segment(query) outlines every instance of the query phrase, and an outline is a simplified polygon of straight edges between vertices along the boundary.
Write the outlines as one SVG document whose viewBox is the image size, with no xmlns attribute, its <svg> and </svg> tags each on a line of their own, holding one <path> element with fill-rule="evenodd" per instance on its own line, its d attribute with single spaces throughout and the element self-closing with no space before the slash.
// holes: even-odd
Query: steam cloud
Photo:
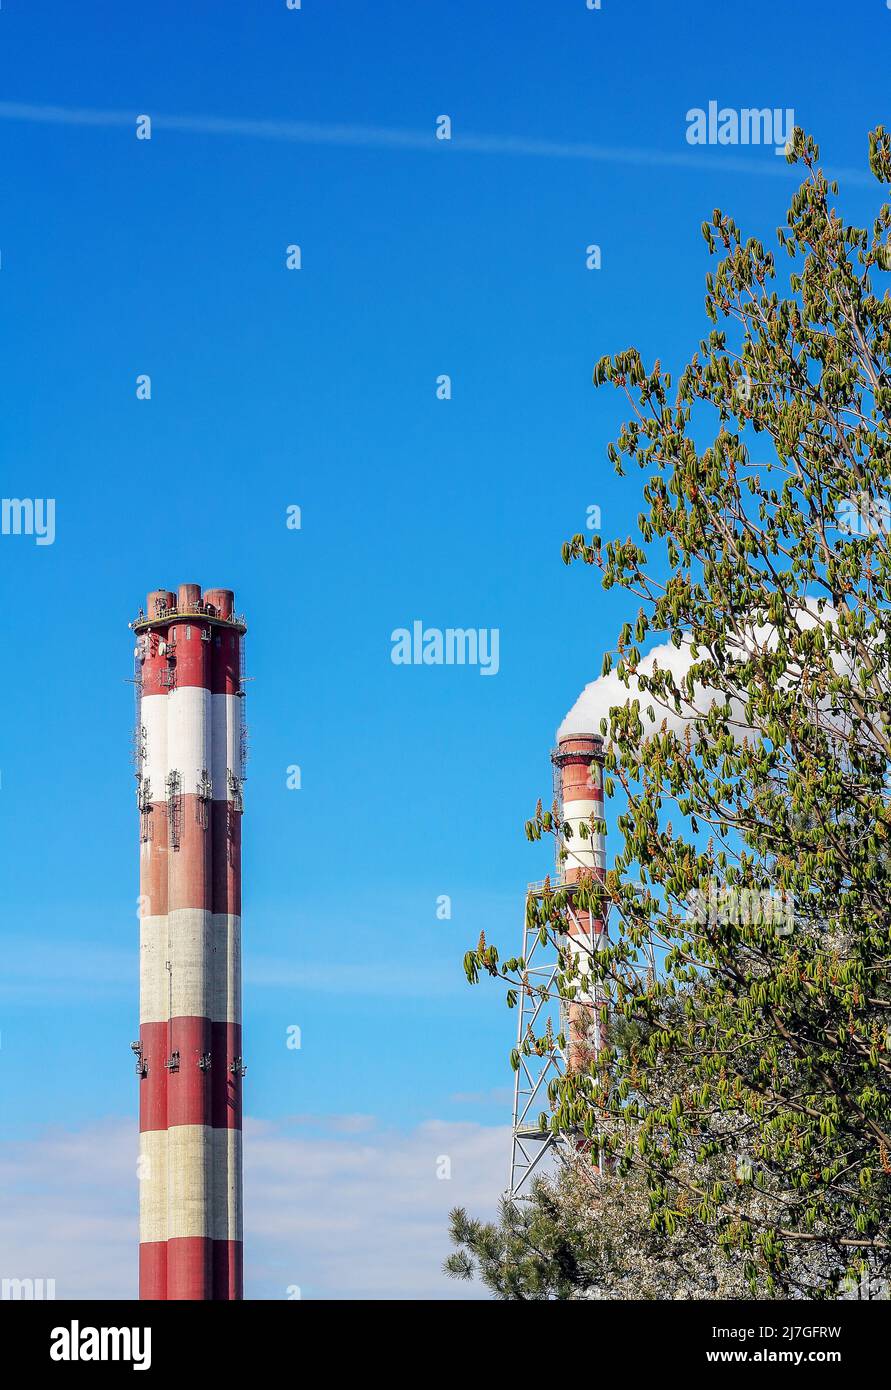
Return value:
<svg viewBox="0 0 891 1390">
<path fill-rule="evenodd" d="M 631 676 L 627 687 L 614 670 L 587 684 L 559 727 L 558 739 L 571 735 L 600 733 L 600 720 L 609 718 L 610 708 L 624 706 L 635 699 L 640 700 L 640 716 L 646 735 L 655 732 L 665 722 L 669 731 L 681 734 L 697 715 L 703 714 L 715 703 L 725 703 L 727 697 L 713 688 L 695 684 L 692 702 L 688 703 L 681 699 L 681 714 L 659 702 L 650 692 L 641 689 L 637 676 Z M 668 642 L 655 646 L 641 659 L 638 670 L 644 675 L 652 675 L 656 663 L 661 671 L 670 671 L 679 689 L 691 667 L 706 659 L 707 653 L 701 647 L 694 661 L 689 639 L 685 637 L 679 648 Z M 836 616 L 832 607 L 826 603 L 818 616 L 816 599 L 805 598 L 798 607 L 796 621 L 802 630 L 819 624 L 831 624 Z M 744 642 L 747 650 L 774 649 L 776 644 L 775 630 L 770 624 L 752 627 Z M 742 701 L 733 699 L 731 703 L 730 726 L 738 739 L 755 736 L 755 731 L 744 722 Z M 784 685 L 796 680 L 796 669 L 791 662 Z M 842 669 L 844 663 L 835 655 L 835 669 Z M 652 721 L 646 712 L 652 706 L 656 717 Z M 738 646 L 740 658 L 744 655 L 744 646 Z"/>
</svg>

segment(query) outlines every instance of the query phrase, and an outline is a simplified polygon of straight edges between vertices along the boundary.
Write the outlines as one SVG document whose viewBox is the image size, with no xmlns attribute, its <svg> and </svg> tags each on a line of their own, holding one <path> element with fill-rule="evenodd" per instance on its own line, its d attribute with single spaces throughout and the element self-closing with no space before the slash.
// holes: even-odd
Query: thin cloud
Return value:
<svg viewBox="0 0 891 1390">
<path fill-rule="evenodd" d="M 295 1134 L 287 1122 L 248 1120 L 245 1125 L 246 1297 L 286 1300 L 297 1287 L 304 1299 L 476 1298 L 486 1294 L 479 1286 L 455 1283 L 441 1272 L 442 1261 L 449 1252 L 447 1225 L 449 1208 L 462 1204 L 479 1216 L 493 1216 L 506 1172 L 510 1132 L 505 1128 L 431 1120 L 405 1132 L 363 1122 L 357 1129 L 354 1116 L 320 1118 L 318 1132 Z M 135 1122 L 112 1119 L 77 1131 L 55 1128 L 34 1137 L 0 1143 L 0 1184 L 6 1199 L 0 1207 L 0 1278 L 54 1279 L 57 1299 L 136 1298 L 137 1187 Z"/>
<path fill-rule="evenodd" d="M 618 147 L 526 137 L 464 133 L 457 129 L 449 141 L 436 139 L 432 130 L 425 132 L 384 127 L 283 120 L 261 120 L 203 115 L 184 115 L 0 102 L 0 120 L 78 127 L 134 127 L 138 113 L 151 116 L 152 131 L 247 138 L 309 145 L 418 151 L 439 154 L 447 151 L 639 166 L 689 169 L 713 175 L 717 168 L 758 177 L 792 175 L 786 161 L 777 159 L 772 146 L 764 148 L 763 158 L 749 158 L 722 153 L 711 158 L 689 149 L 671 151 L 645 147 Z M 873 180 L 863 169 L 838 169 L 834 175 L 852 183 L 872 186 Z M 677 129 L 684 131 L 682 112 Z"/>
<path fill-rule="evenodd" d="M 135 937 L 130 948 L 110 946 L 91 940 L 54 941 L 49 951 L 45 942 L 17 934 L 4 938 L 4 968 L 0 982 L 0 1001 L 44 1007 L 50 999 L 90 998 L 95 999 L 133 997 L 138 971 L 138 944 Z M 461 995 L 467 986 L 459 960 L 449 957 L 443 960 L 427 960 L 413 964 L 400 959 L 384 961 L 370 955 L 364 959 L 353 953 L 345 960 L 305 959 L 297 951 L 291 959 L 251 955 L 245 964 L 245 985 L 252 990 L 298 990 L 311 993 L 389 997 L 422 991 L 429 996 L 445 997 Z"/>
<path fill-rule="evenodd" d="M 252 958 L 245 966 L 245 985 L 250 988 L 299 990 L 305 992 L 345 995 L 352 994 L 405 997 L 407 993 L 423 992 L 428 995 L 451 996 L 462 994 L 466 986 L 466 980 L 459 962 L 451 958 L 444 961 L 429 960 L 416 964 L 399 960 L 386 962 L 374 958 L 358 959 L 354 956 L 346 960 L 300 961 L 258 957 Z"/>
<path fill-rule="evenodd" d="M 450 1102 L 463 1105 L 509 1104 L 513 1098 L 513 1090 L 508 1087 L 494 1087 L 484 1091 L 456 1092 L 449 1097 Z"/>
</svg>

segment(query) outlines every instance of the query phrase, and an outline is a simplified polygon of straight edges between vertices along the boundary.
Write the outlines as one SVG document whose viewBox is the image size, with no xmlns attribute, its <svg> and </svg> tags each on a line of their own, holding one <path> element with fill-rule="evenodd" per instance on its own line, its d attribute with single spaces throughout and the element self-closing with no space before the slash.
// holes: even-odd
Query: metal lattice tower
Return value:
<svg viewBox="0 0 891 1390">
<path fill-rule="evenodd" d="M 521 954 L 525 963 L 524 987 L 519 991 L 517 1041 L 519 1063 L 514 1079 L 510 1182 L 507 1194 L 511 1199 L 528 1197 L 530 1178 L 549 1155 L 563 1161 L 574 1151 L 579 1136 L 565 1130 L 555 1134 L 540 1122 L 550 1111 L 548 1088 L 550 1082 L 564 1075 L 569 1067 L 571 1026 L 569 1002 L 558 997 L 558 978 L 562 972 L 558 956 L 559 947 L 566 947 L 566 937 L 541 943 L 539 926 L 529 921 L 528 909 L 524 914 Z M 549 879 L 528 885 L 526 905 L 531 897 L 538 901 L 549 891 L 564 887 L 571 895 L 572 885 L 563 884 L 559 871 Z M 569 921 L 577 930 L 576 940 L 586 929 L 570 901 L 566 908 Z M 602 1043 L 599 1026 L 591 1031 L 595 1055 Z M 597 949 L 595 932 L 587 928 L 591 951 Z M 535 1039 L 535 1046 L 526 1056 L 523 1043 Z"/>
<path fill-rule="evenodd" d="M 549 1109 L 548 1085 L 598 1052 L 604 1041 L 599 1023 L 590 1024 L 599 1006 L 596 992 L 579 991 L 573 1003 L 558 997 L 561 951 L 566 959 L 575 959 L 581 968 L 606 938 L 606 924 L 574 906 L 574 888 L 587 874 L 602 878 L 605 871 L 605 843 L 601 827 L 603 818 L 602 741 L 596 734 L 563 738 L 551 756 L 555 772 L 555 812 L 560 823 L 571 826 L 572 837 L 558 846 L 558 870 L 547 880 L 529 885 L 526 893 L 521 954 L 525 964 L 524 987 L 519 991 L 517 1049 L 520 1059 L 514 1080 L 510 1183 L 508 1198 L 528 1197 L 529 1180 L 549 1154 L 563 1159 L 577 1146 L 578 1136 L 565 1132 L 554 1134 L 546 1125 Z M 567 893 L 567 932 L 558 939 L 540 940 L 540 927 L 529 916 L 530 898 L 539 903 L 547 891 L 559 888 Z M 583 836 L 578 829 L 583 823 L 589 833 Z"/>
</svg>

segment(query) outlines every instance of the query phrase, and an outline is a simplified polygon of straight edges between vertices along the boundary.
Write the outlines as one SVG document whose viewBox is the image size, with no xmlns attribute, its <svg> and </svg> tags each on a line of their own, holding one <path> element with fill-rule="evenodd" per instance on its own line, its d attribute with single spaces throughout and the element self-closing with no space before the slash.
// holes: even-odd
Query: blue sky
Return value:
<svg viewBox="0 0 891 1390">
<path fill-rule="evenodd" d="M 522 822 L 549 788 L 552 734 L 629 613 L 619 594 L 601 595 L 590 572 L 564 569 L 559 546 L 599 506 L 605 536 L 634 532 L 640 479 L 616 480 L 604 452 L 621 419 L 621 400 L 589 384 L 595 360 L 630 345 L 677 367 L 704 333 L 702 220 L 718 205 L 769 244 L 796 177 L 771 149 L 690 148 L 684 114 L 706 104 L 792 108 L 840 177 L 847 220 L 870 220 L 878 202 L 865 173 L 866 131 L 885 116 L 891 12 L 879 2 L 855 6 L 751 4 L 719 17 L 713 5 L 526 0 L 440 3 L 274 3 L 8 4 L 0 11 L 0 140 L 4 193 L 0 233 L 0 438 L 4 496 L 56 498 L 56 543 L 0 537 L 5 668 L 2 738 L 3 970 L 0 980 L 0 1139 L 21 1148 L 132 1121 L 138 1097 L 128 1044 L 137 1031 L 137 845 L 129 746 L 133 712 L 129 620 L 152 586 L 232 586 L 248 619 L 251 751 L 244 823 L 246 1111 L 267 1135 L 305 1115 L 350 1144 L 350 1115 L 408 1155 L 437 1124 L 477 1138 L 448 1186 L 452 1202 L 494 1200 L 506 1180 L 512 1019 L 497 989 L 464 985 L 460 956 L 482 931 L 512 954 L 519 946 L 523 885 L 549 868 L 547 849 L 526 845 Z M 500 671 L 393 666 L 389 634 L 413 622 L 500 630 Z M 259 1233 L 252 1252 L 248 1188 L 248 1296 L 284 1296 Z M 432 1293 L 446 1295 L 435 1221 L 409 1238 Z M 295 1222 L 287 1283 L 300 1282 L 301 1242 L 324 1254 L 325 1236 Z M 322 1261 L 307 1283 L 308 1293 L 358 1294 Z M 136 1184 L 120 1215 L 122 1250 L 132 1238 Z M 152 141 L 136 141 L 136 115 L 152 115 Z M 452 142 L 433 139 L 438 115 L 452 117 Z M 151 374 L 152 400 L 136 400 L 138 374 Z M 273 125 L 222 132 L 213 119 Z M 284 267 L 290 243 L 302 247 L 302 270 Z M 586 269 L 585 247 L 600 245 L 602 269 Z M 439 374 L 451 375 L 452 399 L 435 398 Z M 452 897 L 452 920 L 436 919 L 440 894 Z M 288 506 L 301 506 L 302 530 L 286 528 Z M 303 787 L 287 790 L 287 766 L 297 763 Z M 301 1051 L 285 1047 L 291 1024 L 301 1027 Z M 39 1185 L 29 1232 L 42 1221 Z M 323 127 L 313 140 L 294 121 Z"/>
</svg>

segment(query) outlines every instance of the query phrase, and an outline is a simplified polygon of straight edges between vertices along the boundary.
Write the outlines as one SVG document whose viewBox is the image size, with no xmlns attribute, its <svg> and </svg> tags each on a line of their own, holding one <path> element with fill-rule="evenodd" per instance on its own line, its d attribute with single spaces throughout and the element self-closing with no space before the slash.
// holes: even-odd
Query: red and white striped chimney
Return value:
<svg viewBox="0 0 891 1390">
<path fill-rule="evenodd" d="M 132 625 L 137 635 L 137 773 L 140 814 L 140 1036 L 137 1067 L 140 1078 L 140 1298 L 168 1300 L 229 1300 L 242 1298 L 241 977 L 242 645 L 246 625 L 234 615 L 233 592 L 182 585 L 177 594 L 162 589 L 148 594 L 147 609 Z"/>
<path fill-rule="evenodd" d="M 603 797 L 603 739 L 594 734 L 577 734 L 561 737 L 551 759 L 558 770 L 563 821 L 571 827 L 572 834 L 560 842 L 562 882 L 567 885 L 576 884 L 587 876 L 603 881 L 605 874 L 605 837 L 601 828 L 604 814 Z M 586 990 L 583 982 L 576 986 L 576 999 L 569 1003 L 568 1064 L 572 1069 L 580 1069 L 588 1064 L 604 1040 L 602 1026 L 596 1018 L 594 991 Z M 598 950 L 605 933 L 605 921 L 571 905 L 568 935 L 569 954 L 576 959 L 580 973 L 586 975 L 592 952 Z M 579 833 L 582 823 L 586 826 L 587 839 Z"/>
</svg>

